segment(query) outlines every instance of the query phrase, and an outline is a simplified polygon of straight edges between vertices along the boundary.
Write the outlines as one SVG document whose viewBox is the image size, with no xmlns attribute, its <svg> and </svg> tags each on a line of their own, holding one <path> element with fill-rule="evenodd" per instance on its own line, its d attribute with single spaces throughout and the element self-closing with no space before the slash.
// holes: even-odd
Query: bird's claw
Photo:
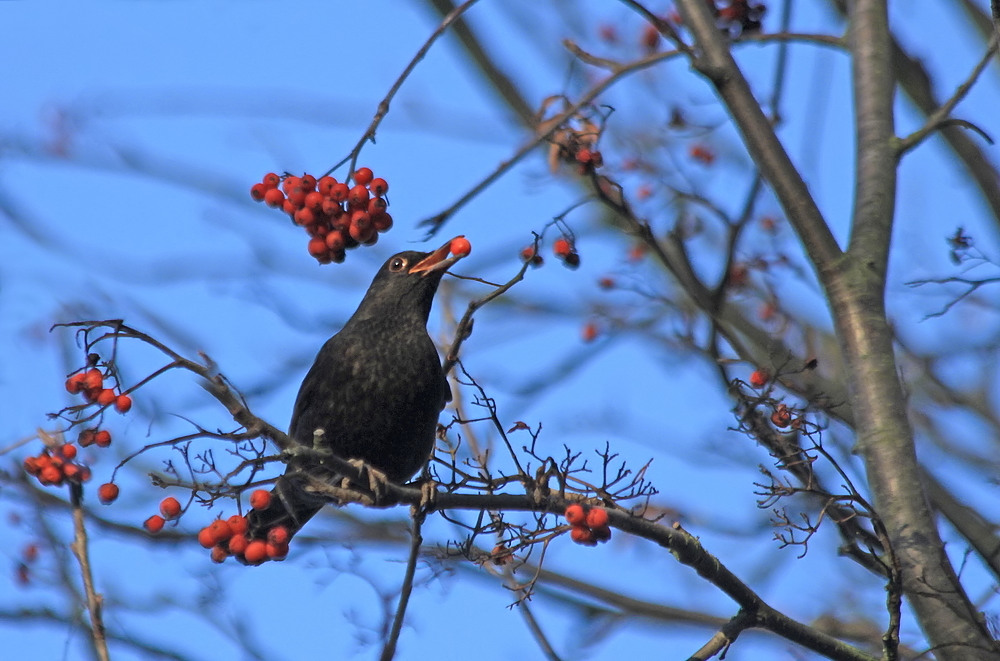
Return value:
<svg viewBox="0 0 1000 661">
<path fill-rule="evenodd" d="M 434 480 L 427 479 L 421 483 L 420 487 L 421 493 L 421 499 L 419 507 L 421 511 L 427 512 L 436 508 L 437 496 L 437 484 Z"/>
<path fill-rule="evenodd" d="M 363 461 L 359 459 L 349 459 L 348 462 L 358 470 L 360 480 L 367 479 L 368 485 L 368 489 L 374 496 L 375 504 L 384 499 L 388 491 L 389 480 L 384 473 L 368 465 Z"/>
</svg>

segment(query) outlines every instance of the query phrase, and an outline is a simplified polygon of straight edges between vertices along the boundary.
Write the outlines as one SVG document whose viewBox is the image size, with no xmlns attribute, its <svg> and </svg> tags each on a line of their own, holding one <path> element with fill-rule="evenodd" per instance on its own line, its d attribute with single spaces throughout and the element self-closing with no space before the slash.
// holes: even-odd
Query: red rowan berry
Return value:
<svg viewBox="0 0 1000 661">
<path fill-rule="evenodd" d="M 307 194 L 304 201 L 305 207 L 314 211 L 317 211 L 321 209 L 324 197 L 320 192 L 312 191 Z"/>
<path fill-rule="evenodd" d="M 343 233 L 339 230 L 332 230 L 325 237 L 325 243 L 330 252 L 338 252 L 344 250 L 345 244 Z"/>
<path fill-rule="evenodd" d="M 281 186 L 282 190 L 286 193 L 290 192 L 296 188 L 301 188 L 302 181 L 300 177 L 294 176 L 289 176 L 284 179 Z"/>
<path fill-rule="evenodd" d="M 24 470 L 30 475 L 34 476 L 38 476 L 41 470 L 41 467 L 38 463 L 37 458 L 33 456 L 28 456 L 30 457 L 25 458 L 23 464 Z"/>
<path fill-rule="evenodd" d="M 530 262 L 531 265 L 536 268 L 542 265 L 544 261 L 541 255 L 537 254 L 534 245 L 530 245 L 523 248 L 520 252 L 520 257 L 522 261 Z"/>
<path fill-rule="evenodd" d="M 151 533 L 157 533 L 161 531 L 165 524 L 164 518 L 158 515 L 152 515 L 145 520 L 143 524 L 144 528 L 148 530 Z"/>
<path fill-rule="evenodd" d="M 391 229 L 393 222 L 392 216 L 389 213 L 383 212 L 372 215 L 372 224 L 378 232 L 383 233 Z"/>
<path fill-rule="evenodd" d="M 365 243 L 371 240 L 372 237 L 377 235 L 375 228 L 371 225 L 370 218 L 365 212 L 357 212 L 362 214 L 364 218 L 362 222 L 355 222 L 352 216 L 352 222 L 349 228 L 349 236 L 359 243 Z"/>
<path fill-rule="evenodd" d="M 384 196 L 388 190 L 388 184 L 386 180 L 382 178 L 375 178 L 370 182 L 369 188 L 372 194 L 378 197 Z"/>
<path fill-rule="evenodd" d="M 695 160 L 705 165 L 711 165 L 715 159 L 715 154 L 710 149 L 705 146 L 699 144 L 691 147 L 689 154 L 693 160 Z"/>
<path fill-rule="evenodd" d="M 571 242 L 564 237 L 559 237 L 553 244 L 553 250 L 556 255 L 561 258 L 564 258 L 573 252 L 573 246 Z"/>
<path fill-rule="evenodd" d="M 233 535 L 233 533 L 228 523 L 220 519 L 216 519 L 207 527 L 216 544 L 228 541 Z"/>
<path fill-rule="evenodd" d="M 211 554 L 211 560 L 216 563 L 222 564 L 229 555 L 227 549 L 220 545 L 215 545 L 217 546 L 212 547 Z"/>
<path fill-rule="evenodd" d="M 85 374 L 83 383 L 86 390 L 95 391 L 99 391 L 103 386 L 103 376 L 99 369 L 90 369 Z"/>
<path fill-rule="evenodd" d="M 450 243 L 449 249 L 452 254 L 456 256 L 466 256 L 470 254 L 472 249 L 471 244 L 462 234 L 452 239 Z"/>
<path fill-rule="evenodd" d="M 331 176 L 327 175 L 320 178 L 317 183 L 317 191 L 324 196 L 329 196 L 333 186 L 337 184 L 337 180 Z"/>
<path fill-rule="evenodd" d="M 780 428 L 788 427 L 792 422 L 792 415 L 785 404 L 779 404 L 776 409 L 772 414 L 770 418 L 774 425 Z"/>
<path fill-rule="evenodd" d="M 650 24 L 646 24 L 643 29 L 640 39 L 640 43 L 644 50 L 651 53 L 657 51 L 660 39 L 660 34 L 656 27 Z"/>
<path fill-rule="evenodd" d="M 775 318 L 778 312 L 777 304 L 769 301 L 762 304 L 758 309 L 757 315 L 760 320 L 766 322 L 770 321 Z"/>
<path fill-rule="evenodd" d="M 285 203 L 285 194 L 281 192 L 281 189 L 275 188 L 270 188 L 264 194 L 264 204 L 270 207 L 282 207 Z"/>
<path fill-rule="evenodd" d="M 287 192 L 287 201 L 291 203 L 297 209 L 302 208 L 305 203 L 305 199 L 308 192 L 300 186 L 298 186 Z"/>
<path fill-rule="evenodd" d="M 60 484 L 63 478 L 62 470 L 55 465 L 50 464 L 42 468 L 38 476 L 39 481 L 44 485 L 55 485 Z"/>
<path fill-rule="evenodd" d="M 747 284 L 749 276 L 749 269 L 746 264 L 740 263 L 733 263 L 730 267 L 726 277 L 726 284 L 729 286 L 737 289 L 743 287 Z"/>
<path fill-rule="evenodd" d="M 363 185 L 359 184 L 350 189 L 347 199 L 350 205 L 355 207 L 359 207 L 362 205 L 367 205 L 370 196 L 368 189 Z"/>
<path fill-rule="evenodd" d="M 571 539 L 576 543 L 587 546 L 595 546 L 597 542 L 594 538 L 592 531 L 588 528 L 584 526 L 573 526 L 571 529 Z"/>
<path fill-rule="evenodd" d="M 249 542 L 243 554 L 246 561 L 251 564 L 258 564 L 266 560 L 268 556 L 266 543 L 262 540 L 254 540 Z"/>
<path fill-rule="evenodd" d="M 317 180 L 313 175 L 309 174 L 304 174 L 300 179 L 300 186 L 304 192 L 308 193 L 315 190 L 317 184 Z"/>
<path fill-rule="evenodd" d="M 587 512 L 586 519 L 586 525 L 592 529 L 608 526 L 608 513 L 604 508 L 596 507 L 591 509 Z"/>
<path fill-rule="evenodd" d="M 316 218 L 314 211 L 307 207 L 303 207 L 296 210 L 293 219 L 297 224 L 304 225 L 309 225 L 314 223 Z"/>
<path fill-rule="evenodd" d="M 339 203 L 335 202 L 332 198 L 324 196 L 320 209 L 325 216 L 334 216 L 342 212 L 342 210 Z"/>
<path fill-rule="evenodd" d="M 262 179 L 262 184 L 268 189 L 273 189 L 278 187 L 281 182 L 280 176 L 275 173 L 267 173 Z"/>
<path fill-rule="evenodd" d="M 586 524 L 586 512 L 583 506 L 577 503 L 568 505 L 564 512 L 564 516 L 569 524 L 580 526 Z"/>
<path fill-rule="evenodd" d="M 114 403 L 117 397 L 113 389 L 107 388 L 101 390 L 96 399 L 97 403 L 102 406 L 106 406 Z"/>
<path fill-rule="evenodd" d="M 267 491 L 259 488 L 252 493 L 249 500 L 250 504 L 253 509 L 262 510 L 266 509 L 269 507 L 271 500 L 271 494 Z"/>
<path fill-rule="evenodd" d="M 77 447 L 72 444 L 68 443 L 63 445 L 58 449 L 63 458 L 67 460 L 73 460 L 77 455 Z"/>
<path fill-rule="evenodd" d="M 353 173 L 353 180 L 359 185 L 366 186 L 373 181 L 373 173 L 371 169 L 363 166 Z"/>
<path fill-rule="evenodd" d="M 762 369 L 756 369 L 751 374 L 749 378 L 749 382 L 752 387 L 759 389 L 766 385 L 770 377 L 767 371 Z"/>
<path fill-rule="evenodd" d="M 77 441 L 80 447 L 87 447 L 96 441 L 96 429 L 84 429 L 79 433 Z"/>
<path fill-rule="evenodd" d="M 274 560 L 283 560 L 287 555 L 289 551 L 289 544 L 278 544 L 267 542 L 265 547 L 268 558 Z"/>
<path fill-rule="evenodd" d="M 119 487 L 113 483 L 104 483 L 98 489 L 98 497 L 101 503 L 105 504 L 109 504 L 113 502 L 118 498 L 120 491 Z"/>
<path fill-rule="evenodd" d="M 244 535 L 248 528 L 248 522 L 246 518 L 238 514 L 234 514 L 227 519 L 227 523 L 232 534 L 236 536 Z"/>
<path fill-rule="evenodd" d="M 272 544 L 281 545 L 287 545 L 291 537 L 286 526 L 277 525 L 270 529 L 267 534 L 267 541 Z"/>
<path fill-rule="evenodd" d="M 371 215 L 378 213 L 384 213 L 387 208 L 387 204 L 385 200 L 377 197 L 374 197 L 369 200 L 366 210 Z"/>
<path fill-rule="evenodd" d="M 216 543 L 215 535 L 210 526 L 206 526 L 200 530 L 197 536 L 197 540 L 202 547 L 208 549 L 212 548 Z"/>
<path fill-rule="evenodd" d="M 98 430 L 93 433 L 93 443 L 102 448 L 110 446 L 112 438 L 110 432 L 106 430 Z M 81 439 L 81 445 L 83 444 Z"/>
<path fill-rule="evenodd" d="M 341 182 L 335 184 L 331 189 L 330 196 L 333 200 L 339 203 L 347 200 L 351 189 L 346 183 Z"/>
<path fill-rule="evenodd" d="M 76 394 L 85 388 L 85 381 L 86 375 L 81 372 L 72 375 L 66 380 L 65 385 L 67 391 L 71 394 Z"/>
<path fill-rule="evenodd" d="M 352 226 L 356 225 L 361 229 L 367 230 L 371 225 L 371 216 L 366 211 L 358 210 L 351 213 L 350 225 Z"/>
<path fill-rule="evenodd" d="M 268 190 L 263 183 L 257 183 L 252 186 L 250 190 L 250 194 L 252 198 L 256 201 L 263 201 Z"/>
<path fill-rule="evenodd" d="M 159 510 L 165 519 L 170 520 L 177 518 L 180 514 L 182 510 L 182 506 L 176 498 L 172 497 L 165 497 L 160 503 Z"/>
<path fill-rule="evenodd" d="M 132 398 L 126 394 L 121 394 L 116 397 L 114 404 L 116 411 L 123 414 L 128 412 L 132 406 Z"/>
<path fill-rule="evenodd" d="M 39 553 L 39 546 L 34 543 L 29 544 L 23 549 L 22 556 L 23 561 L 27 563 L 33 563 L 38 559 Z"/>
<path fill-rule="evenodd" d="M 595 340 L 599 334 L 598 326 L 593 322 L 587 322 L 583 327 L 581 331 L 581 335 L 584 342 L 591 342 Z"/>
<path fill-rule="evenodd" d="M 310 255 L 317 259 L 321 259 L 327 255 L 328 250 L 324 239 L 316 237 L 311 239 L 308 244 L 307 249 Z"/>
<path fill-rule="evenodd" d="M 249 542 L 247 538 L 241 534 L 232 536 L 228 543 L 228 548 L 231 553 L 235 555 L 240 555 L 244 554 Z"/>
</svg>

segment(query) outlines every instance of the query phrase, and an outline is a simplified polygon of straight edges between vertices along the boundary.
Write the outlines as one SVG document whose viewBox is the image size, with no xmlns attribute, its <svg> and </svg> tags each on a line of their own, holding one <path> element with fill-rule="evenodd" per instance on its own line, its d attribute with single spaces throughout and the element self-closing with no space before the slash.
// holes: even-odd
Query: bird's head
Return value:
<svg viewBox="0 0 1000 661">
<path fill-rule="evenodd" d="M 439 248 L 431 252 L 406 251 L 395 254 L 386 261 L 376 275 L 355 315 L 358 320 L 376 316 L 418 319 L 425 324 L 439 283 L 445 272 L 466 254 L 450 255 L 452 239 Z"/>
</svg>

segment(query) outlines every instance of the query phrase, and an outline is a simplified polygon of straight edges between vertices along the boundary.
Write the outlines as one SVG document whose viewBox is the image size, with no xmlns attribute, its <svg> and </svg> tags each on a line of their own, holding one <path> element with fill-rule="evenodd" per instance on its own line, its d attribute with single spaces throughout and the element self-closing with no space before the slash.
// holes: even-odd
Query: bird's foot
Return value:
<svg viewBox="0 0 1000 661">
<path fill-rule="evenodd" d="M 420 487 L 421 493 L 421 499 L 419 507 L 420 511 L 427 512 L 436 509 L 437 497 L 438 492 L 437 487 L 437 483 L 431 479 L 422 480 Z"/>
<path fill-rule="evenodd" d="M 348 459 L 348 463 L 355 467 L 359 471 L 359 481 L 367 480 L 369 491 L 373 494 L 375 505 L 384 499 L 388 492 L 389 479 L 384 473 L 372 467 L 359 459 Z M 356 480 L 350 480 L 350 482 L 356 482 Z"/>
</svg>

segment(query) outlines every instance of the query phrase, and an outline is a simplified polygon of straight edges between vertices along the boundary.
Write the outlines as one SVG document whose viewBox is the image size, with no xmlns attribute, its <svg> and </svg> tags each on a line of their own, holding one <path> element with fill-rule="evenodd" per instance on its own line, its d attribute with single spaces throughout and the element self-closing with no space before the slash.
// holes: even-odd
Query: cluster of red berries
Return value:
<svg viewBox="0 0 1000 661">
<path fill-rule="evenodd" d="M 568 506 L 563 514 L 571 527 L 571 539 L 576 543 L 587 546 L 595 546 L 599 542 L 606 542 L 612 537 L 607 510 L 600 507 L 591 507 L 575 503 Z"/>
<path fill-rule="evenodd" d="M 719 28 L 735 36 L 745 33 L 759 32 L 763 26 L 761 20 L 766 10 L 766 5 L 748 0 L 731 0 L 724 6 L 715 8 L 716 22 Z"/>
<path fill-rule="evenodd" d="M 198 534 L 198 541 L 205 549 L 211 549 L 211 559 L 218 563 L 224 562 L 227 557 L 232 556 L 244 564 L 258 565 L 268 560 L 282 561 L 288 554 L 291 535 L 285 526 L 275 525 L 266 532 L 266 539 L 251 539 L 248 535 L 248 521 L 246 516 L 231 515 L 227 520 L 218 519 L 202 529 Z M 271 495 L 268 491 L 260 489 L 251 493 L 250 504 L 253 509 L 260 510 L 267 509 L 271 502 Z"/>
<path fill-rule="evenodd" d="M 565 236 L 561 236 L 554 241 L 552 246 L 553 252 L 558 259 L 560 259 L 567 268 L 574 269 L 578 268 L 580 264 L 580 257 L 571 238 Z M 534 243 L 521 249 L 520 254 L 521 261 L 529 262 L 535 269 L 544 263 L 544 258 L 536 251 Z"/>
<path fill-rule="evenodd" d="M 91 468 L 73 461 L 77 456 L 77 447 L 70 443 L 61 445 L 55 452 L 46 447 L 39 455 L 27 457 L 23 463 L 25 471 L 30 475 L 37 478 L 42 486 L 61 486 L 67 482 L 83 483 L 91 478 Z"/>
<path fill-rule="evenodd" d="M 24 468 L 27 473 L 37 478 L 43 486 L 61 486 L 67 482 L 83 483 L 91 478 L 91 468 L 74 461 L 78 453 L 78 447 L 83 448 L 93 445 L 104 448 L 110 446 L 112 438 L 110 432 L 96 428 L 83 429 L 77 437 L 77 445 L 66 443 L 53 450 L 47 447 L 39 455 L 29 457 L 24 460 Z M 100 360 L 98 354 L 89 354 L 87 360 L 88 366 L 70 375 L 65 382 L 65 388 L 71 394 L 82 394 L 88 403 L 95 403 L 102 407 L 112 406 L 121 413 L 127 413 L 132 407 L 132 399 L 129 395 L 119 392 L 117 387 L 105 387 L 105 375 L 97 366 Z"/>
<path fill-rule="evenodd" d="M 65 388 L 71 394 L 82 393 L 88 403 L 96 403 L 103 407 L 113 405 L 117 411 L 124 414 L 132 408 L 132 399 L 129 395 L 116 392 L 114 388 L 104 388 L 104 374 L 95 367 L 91 367 L 73 374 L 65 381 Z"/>
<path fill-rule="evenodd" d="M 389 186 L 384 178 L 375 178 L 371 169 L 362 166 L 351 176 L 354 186 L 328 175 L 318 178 L 309 174 L 280 176 L 274 173 L 267 173 L 261 181 L 251 187 L 251 197 L 288 214 L 295 224 L 302 226 L 309 236 L 308 252 L 322 264 L 344 262 L 346 250 L 362 245 L 371 245 L 377 242 L 378 233 L 388 231 L 394 222 L 387 210 L 388 202 L 385 197 Z"/>
</svg>

